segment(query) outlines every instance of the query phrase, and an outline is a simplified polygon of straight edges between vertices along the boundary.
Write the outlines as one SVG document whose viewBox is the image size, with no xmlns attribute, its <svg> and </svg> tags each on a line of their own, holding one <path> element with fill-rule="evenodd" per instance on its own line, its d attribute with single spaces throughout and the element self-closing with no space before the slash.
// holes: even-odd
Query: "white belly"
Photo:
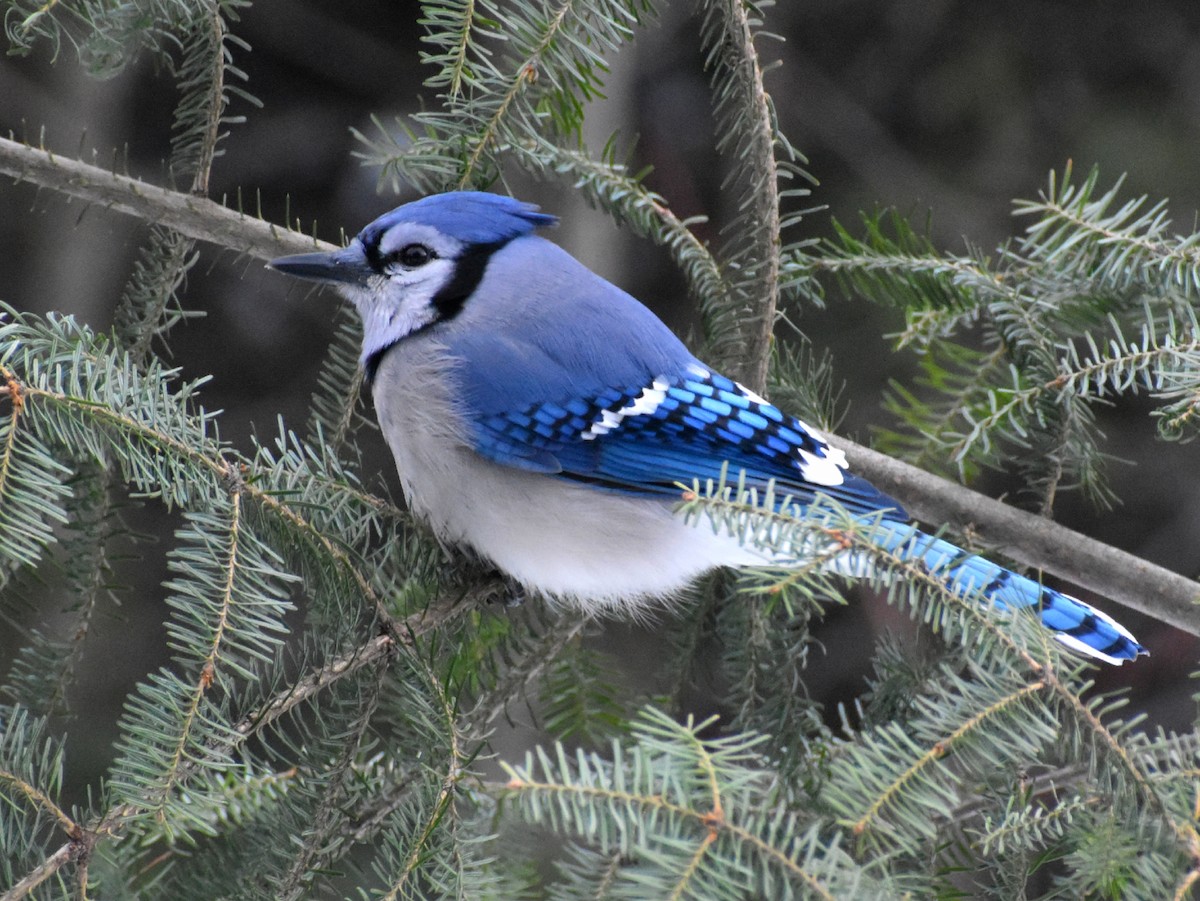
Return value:
<svg viewBox="0 0 1200 901">
<path fill-rule="evenodd" d="M 501 466 L 471 451 L 450 397 L 444 364 L 435 348 L 408 341 L 385 356 L 377 374 L 374 392 L 380 425 L 395 457 L 405 494 L 415 513 L 427 520 L 442 539 L 469 546 L 523 586 L 586 608 L 639 606 L 678 592 L 703 573 L 718 566 L 762 563 L 762 557 L 702 522 L 694 527 L 672 513 L 673 502 L 609 493 L 563 479 Z"/>
</svg>

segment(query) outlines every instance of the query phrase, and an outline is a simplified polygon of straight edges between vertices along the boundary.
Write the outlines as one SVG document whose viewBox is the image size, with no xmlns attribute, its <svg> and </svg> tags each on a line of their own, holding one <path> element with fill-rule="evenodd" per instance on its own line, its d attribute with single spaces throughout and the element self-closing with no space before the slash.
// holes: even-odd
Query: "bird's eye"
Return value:
<svg viewBox="0 0 1200 901">
<path fill-rule="evenodd" d="M 437 256 L 429 247 L 418 243 L 414 243 L 405 246 L 395 253 L 393 258 L 406 268 L 415 268 L 425 265 Z"/>
</svg>

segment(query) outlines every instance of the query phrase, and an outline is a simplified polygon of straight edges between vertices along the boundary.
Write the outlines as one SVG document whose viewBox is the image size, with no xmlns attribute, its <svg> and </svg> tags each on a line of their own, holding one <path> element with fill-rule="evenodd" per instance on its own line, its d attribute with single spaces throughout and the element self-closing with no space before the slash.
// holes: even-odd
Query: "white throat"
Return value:
<svg viewBox="0 0 1200 901">
<path fill-rule="evenodd" d="M 375 354 L 438 320 L 440 313 L 433 301 L 437 294 L 453 277 L 456 264 L 454 260 L 439 258 L 415 271 L 393 271 L 372 277 L 366 286 L 342 286 L 342 293 L 357 309 L 363 324 L 363 343 L 360 362 L 364 363 Z"/>
</svg>

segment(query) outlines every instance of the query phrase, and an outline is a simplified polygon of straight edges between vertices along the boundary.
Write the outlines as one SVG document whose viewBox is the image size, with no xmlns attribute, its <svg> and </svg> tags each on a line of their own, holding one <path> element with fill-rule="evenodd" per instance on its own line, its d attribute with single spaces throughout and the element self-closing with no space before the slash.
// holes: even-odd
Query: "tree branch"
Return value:
<svg viewBox="0 0 1200 901">
<path fill-rule="evenodd" d="M 18 901 L 27 897 L 45 881 L 53 876 L 67 864 L 77 859 L 80 851 L 80 844 L 73 840 L 58 848 L 54 853 L 18 882 L 0 896 L 0 901 Z"/>
<path fill-rule="evenodd" d="M 256 259 L 268 260 L 283 254 L 336 248 L 300 232 L 266 222 L 250 214 L 239 212 L 207 199 L 169 190 L 89 164 L 56 155 L 47 150 L 0 137 L 0 173 L 12 176 L 17 182 L 28 182 L 169 228 L 189 237 L 233 250 Z"/>
<path fill-rule="evenodd" d="M 1032 514 L 1020 510 L 846 440 L 834 437 L 831 442 L 846 451 L 855 470 L 904 503 L 917 518 L 929 523 L 969 526 L 988 543 L 1022 564 L 1042 569 L 1194 635 L 1200 635 L 1200 585 L 1192 580 Z M 279 254 L 332 247 L 295 231 L 285 229 L 205 200 L 154 186 L 10 140 L 0 139 L 0 172 L 149 221 L 163 223 L 187 235 L 264 260 Z"/>
</svg>

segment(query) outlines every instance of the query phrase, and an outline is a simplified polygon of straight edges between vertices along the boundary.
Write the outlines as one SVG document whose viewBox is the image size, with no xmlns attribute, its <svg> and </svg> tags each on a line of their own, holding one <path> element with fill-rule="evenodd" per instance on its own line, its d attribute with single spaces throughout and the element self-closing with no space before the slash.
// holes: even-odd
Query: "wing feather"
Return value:
<svg viewBox="0 0 1200 901">
<path fill-rule="evenodd" d="M 683 375 L 657 377 L 648 384 L 606 389 L 589 398 L 534 403 L 520 410 L 481 416 L 472 423 L 477 451 L 494 462 L 629 493 L 679 496 L 679 486 L 719 479 L 724 468 L 732 479 L 742 474 L 748 486 L 764 489 L 773 481 L 777 494 L 808 502 L 819 492 L 831 496 L 858 514 L 886 511 L 887 518 L 905 521 L 909 518 L 899 503 L 848 471 L 842 453 L 830 447 L 818 431 L 786 414 L 738 384 L 693 364 Z"/>
</svg>

